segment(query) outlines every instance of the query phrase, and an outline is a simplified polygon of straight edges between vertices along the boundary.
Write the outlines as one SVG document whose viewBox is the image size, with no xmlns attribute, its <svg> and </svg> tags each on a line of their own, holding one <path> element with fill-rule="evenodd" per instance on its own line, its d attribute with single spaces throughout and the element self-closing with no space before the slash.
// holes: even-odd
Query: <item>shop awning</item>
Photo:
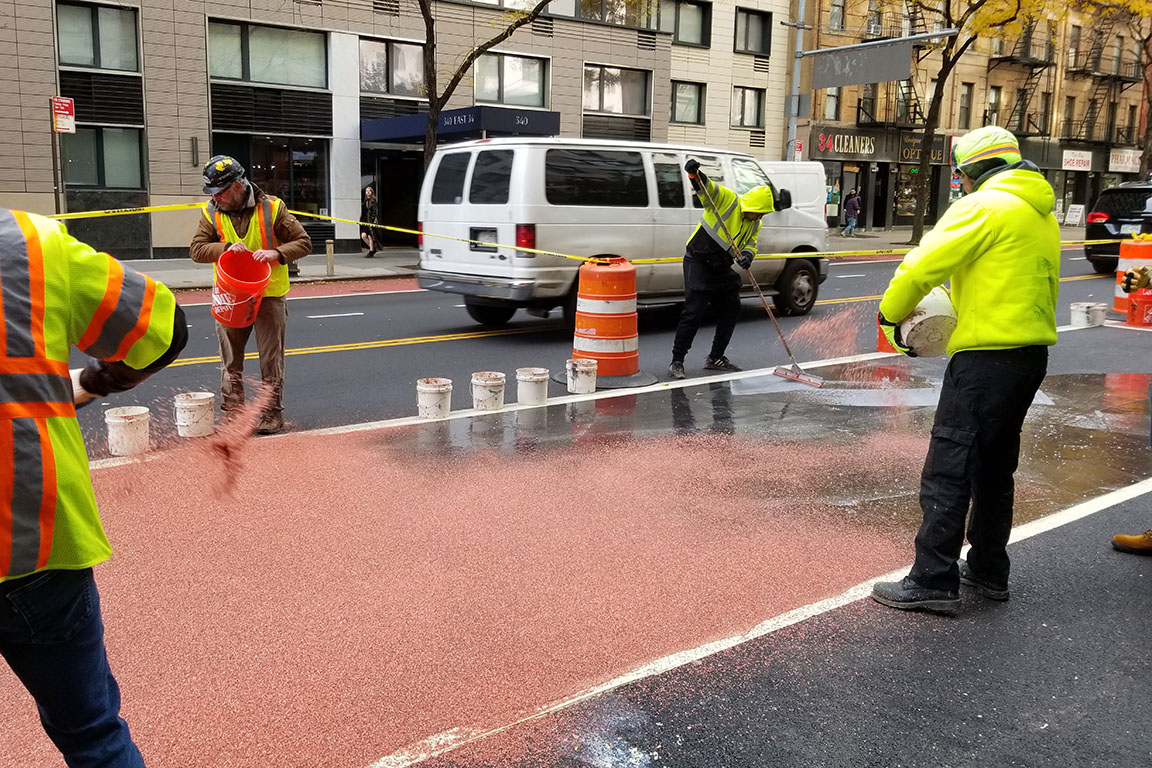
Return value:
<svg viewBox="0 0 1152 768">
<path fill-rule="evenodd" d="M 550 136 L 559 134 L 560 116 L 558 112 L 490 106 L 476 106 L 441 112 L 439 118 L 438 137 L 460 140 L 496 136 Z M 425 138 L 428 114 L 419 114 L 384 118 L 361 120 L 361 140 L 367 142 L 419 142 Z"/>
</svg>

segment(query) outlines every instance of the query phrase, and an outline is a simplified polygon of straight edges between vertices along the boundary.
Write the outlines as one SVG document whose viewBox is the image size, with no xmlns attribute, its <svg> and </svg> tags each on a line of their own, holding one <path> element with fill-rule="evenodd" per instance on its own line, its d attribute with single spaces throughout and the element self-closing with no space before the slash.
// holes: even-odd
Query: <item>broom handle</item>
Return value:
<svg viewBox="0 0 1152 768">
<path fill-rule="evenodd" d="M 772 322 L 786 352 L 793 366 L 799 368 L 798 363 L 787 342 L 781 328 L 749 266 L 745 270 Z M 716 217 L 727 240 L 732 254 L 738 260 L 740 256 L 735 247 L 734 240 L 709 191 L 706 182 L 700 185 L 708 205 Z"/>
</svg>

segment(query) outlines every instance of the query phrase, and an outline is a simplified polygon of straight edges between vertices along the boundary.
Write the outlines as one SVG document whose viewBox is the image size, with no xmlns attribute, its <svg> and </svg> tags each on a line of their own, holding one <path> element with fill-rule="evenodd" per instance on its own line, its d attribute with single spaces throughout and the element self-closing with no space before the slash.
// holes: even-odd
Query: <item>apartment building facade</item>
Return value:
<svg viewBox="0 0 1152 768">
<path fill-rule="evenodd" d="M 952 138 L 979 126 L 995 124 L 1010 129 L 1020 138 L 1024 157 L 1036 163 L 1055 187 L 1059 217 L 1073 205 L 1091 205 L 1101 189 L 1136 178 L 1140 163 L 1144 94 L 1140 50 L 1128 29 L 1114 21 L 1092 21 L 1070 11 L 1064 18 L 1042 21 L 1009 38 L 980 38 L 963 56 L 945 86 L 937 135 L 931 150 L 929 221 L 934 221 L 961 192 L 960 181 L 948 168 Z M 920 159 L 919 142 L 941 57 L 922 42 L 914 50 L 913 76 L 908 80 L 830 89 L 815 92 L 804 157 L 823 161 L 828 178 L 830 224 L 842 217 L 837 204 L 840 194 L 854 188 L 862 194 L 866 226 L 884 228 L 912 223 L 916 202 L 914 182 Z M 902 14 L 868 1 L 818 0 L 810 47 L 826 47 L 938 31 L 943 22 L 909 7 Z"/>
<path fill-rule="evenodd" d="M 201 202 L 201 168 L 213 153 L 233 154 L 249 169 L 252 179 L 300 212 L 358 220 L 365 185 L 377 185 L 384 223 L 415 226 L 415 199 L 422 173 L 425 26 L 415 0 L 122 0 L 0 0 L 0 10 L 12 23 L 0 27 L 0 69 L 17 91 L 14 107 L 0 122 L 0 205 L 48 213 Z M 676 142 L 742 149 L 762 157 L 781 157 L 784 128 L 783 97 L 788 71 L 787 3 L 782 0 L 742 0 L 732 5 L 689 0 L 555 0 L 544 14 L 478 60 L 447 103 L 440 125 L 441 141 L 524 133 Z M 195 223 L 195 211 L 74 220 L 69 228 L 78 235 L 125 258 L 183 257 Z M 437 67 L 441 84 L 475 45 L 499 32 L 526 0 L 440 0 L 435 6 Z M 315 240 L 334 238 L 342 249 L 358 248 L 357 225 L 302 217 Z M 75 101 L 75 133 L 53 133 L 48 97 L 65 96 Z"/>
</svg>

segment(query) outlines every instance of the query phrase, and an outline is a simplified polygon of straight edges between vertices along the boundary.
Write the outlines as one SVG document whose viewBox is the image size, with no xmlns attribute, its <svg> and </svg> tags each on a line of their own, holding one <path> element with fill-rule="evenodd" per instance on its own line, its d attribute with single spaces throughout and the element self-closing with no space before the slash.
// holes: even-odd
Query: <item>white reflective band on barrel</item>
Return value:
<svg viewBox="0 0 1152 768">
<path fill-rule="evenodd" d="M 636 312 L 637 308 L 637 301 L 635 297 L 626 299 L 606 300 L 600 300 L 586 299 L 578 297 L 577 306 L 577 311 L 592 314 L 620 314 Z"/>
<path fill-rule="evenodd" d="M 577 335 L 572 342 L 574 350 L 586 352 L 615 353 L 633 352 L 638 350 L 638 338 L 634 337 L 627 339 L 600 339 L 588 338 Z"/>
</svg>

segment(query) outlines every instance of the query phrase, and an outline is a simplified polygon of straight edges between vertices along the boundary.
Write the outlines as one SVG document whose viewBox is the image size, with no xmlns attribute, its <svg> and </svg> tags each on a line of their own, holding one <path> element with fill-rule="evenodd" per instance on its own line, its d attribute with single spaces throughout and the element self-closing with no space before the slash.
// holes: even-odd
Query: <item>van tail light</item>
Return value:
<svg viewBox="0 0 1152 768">
<path fill-rule="evenodd" d="M 421 234 L 417 234 L 417 241 L 418 247 L 422 248 L 424 240 L 422 232 L 422 222 L 417 222 L 416 228 Z"/>
<path fill-rule="evenodd" d="M 536 249 L 536 233 L 534 224 L 517 224 L 515 230 L 516 247 L 519 249 Z M 525 254 L 524 255 L 531 256 L 531 254 Z"/>
<path fill-rule="evenodd" d="M 1103 212 L 1092 212 L 1088 214 L 1087 219 L 1086 218 L 1087 223 L 1100 223 L 1107 222 L 1110 218 L 1108 214 Z"/>
</svg>

